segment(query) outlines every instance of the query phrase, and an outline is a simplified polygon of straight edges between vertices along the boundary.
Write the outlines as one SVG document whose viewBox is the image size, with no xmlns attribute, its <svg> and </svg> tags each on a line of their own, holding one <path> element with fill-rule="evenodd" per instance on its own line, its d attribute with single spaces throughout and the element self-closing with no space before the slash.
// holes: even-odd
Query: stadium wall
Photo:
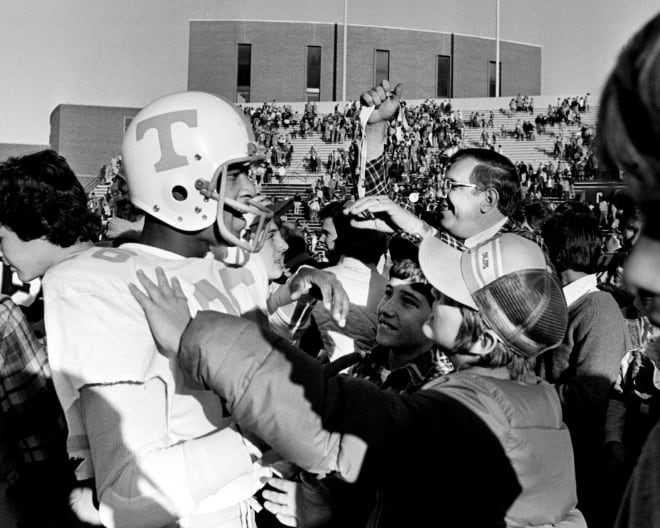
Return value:
<svg viewBox="0 0 660 528">
<path fill-rule="evenodd" d="M 194 21 L 190 23 L 188 88 L 218 94 L 237 102 L 237 52 L 239 44 L 251 44 L 251 68 L 250 101 L 276 101 L 298 102 L 307 100 L 306 88 L 307 46 L 321 46 L 320 101 L 342 100 L 343 25 L 312 23 L 213 20 Z M 347 100 L 356 99 L 361 91 L 375 83 L 375 50 L 389 51 L 389 78 L 406 83 L 406 98 L 421 99 L 436 96 L 438 54 L 451 57 L 450 97 L 486 97 L 489 93 L 489 61 L 495 61 L 495 39 L 447 33 L 355 25 L 347 28 Z M 500 41 L 500 59 L 502 66 L 502 96 L 511 96 L 519 92 L 534 95 L 540 94 L 542 48 L 535 45 Z"/>
<path fill-rule="evenodd" d="M 81 177 L 96 176 L 103 165 L 109 162 L 111 158 L 119 153 L 124 132 L 133 116 L 137 114 L 139 108 L 113 107 L 61 104 L 54 109 L 50 117 L 50 146 L 65 157 L 68 161 L 75 173 Z"/>
</svg>

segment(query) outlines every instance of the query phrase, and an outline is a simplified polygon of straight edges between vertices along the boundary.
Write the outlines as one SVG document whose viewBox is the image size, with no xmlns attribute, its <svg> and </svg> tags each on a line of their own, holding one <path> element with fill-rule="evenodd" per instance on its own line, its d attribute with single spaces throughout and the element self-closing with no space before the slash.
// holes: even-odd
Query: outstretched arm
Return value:
<svg viewBox="0 0 660 528">
<path fill-rule="evenodd" d="M 248 320 L 216 312 L 200 311 L 191 322 L 182 296 L 164 280 L 157 285 L 140 275 L 146 294 L 133 285 L 130 290 L 144 309 L 154 337 L 166 352 L 177 356 L 178 364 L 192 380 L 212 390 L 222 398 L 236 421 L 265 441 L 285 459 L 316 473 L 336 471 L 349 481 L 355 481 L 361 473 L 368 447 L 374 453 L 386 453 L 380 446 L 399 442 L 399 438 L 410 430 L 411 413 L 406 402 L 396 393 L 382 390 L 370 382 L 342 376 L 327 378 L 321 364 L 283 339 Z M 385 468 L 386 464 L 373 463 L 373 468 Z"/>
<path fill-rule="evenodd" d="M 437 231 L 417 216 L 401 207 L 384 194 L 376 196 L 367 196 L 347 205 L 343 212 L 351 217 L 351 223 L 352 227 L 376 230 L 390 233 L 401 230 L 407 233 L 423 236 L 434 235 Z"/>
</svg>

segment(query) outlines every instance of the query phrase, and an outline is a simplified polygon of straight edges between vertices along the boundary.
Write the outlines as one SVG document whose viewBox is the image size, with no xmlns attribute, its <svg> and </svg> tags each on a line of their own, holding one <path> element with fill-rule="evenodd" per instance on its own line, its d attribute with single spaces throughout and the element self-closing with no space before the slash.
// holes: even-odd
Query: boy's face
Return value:
<svg viewBox="0 0 660 528">
<path fill-rule="evenodd" d="M 238 168 L 231 168 L 227 171 L 227 175 L 225 196 L 229 198 L 245 204 L 256 195 L 256 190 L 254 184 L 249 176 L 246 168 L 242 167 Z M 224 224 L 231 233 L 238 237 L 243 229 L 246 227 L 246 221 L 243 212 L 235 210 L 226 203 L 222 212 L 222 217 Z"/>
<path fill-rule="evenodd" d="M 431 314 L 431 307 L 426 296 L 412 287 L 410 281 L 402 279 L 392 278 L 388 283 L 383 297 L 377 306 L 378 322 L 376 340 L 379 345 L 393 349 L 405 349 L 404 353 L 422 352 L 431 348 L 432 343 L 422 330 L 422 326 Z"/>
<path fill-rule="evenodd" d="M 435 294 L 436 299 L 431 309 L 430 315 L 423 325 L 423 333 L 437 345 L 449 352 L 454 346 L 463 318 L 459 307 L 452 304 L 446 304 L 446 298 L 436 291 Z"/>
<path fill-rule="evenodd" d="M 260 253 L 266 268 L 267 275 L 269 280 L 278 279 L 284 273 L 285 269 L 283 257 L 284 253 L 288 248 L 288 244 L 282 237 L 280 231 L 275 222 L 271 220 L 267 227 L 265 241 Z"/>
<path fill-rule="evenodd" d="M 12 230 L 0 225 L 0 252 L 5 263 L 11 267 L 12 271 L 16 272 L 20 280 L 24 282 L 28 282 L 43 275 L 51 266 L 55 264 L 54 245 L 50 242 L 42 238 L 26 241 L 22 241 Z"/>
<path fill-rule="evenodd" d="M 334 222 L 331 217 L 326 217 L 323 221 L 321 227 L 322 238 L 321 239 L 326 245 L 327 249 L 330 251 L 334 251 L 335 247 L 335 242 L 337 238 L 337 234 Z"/>
</svg>

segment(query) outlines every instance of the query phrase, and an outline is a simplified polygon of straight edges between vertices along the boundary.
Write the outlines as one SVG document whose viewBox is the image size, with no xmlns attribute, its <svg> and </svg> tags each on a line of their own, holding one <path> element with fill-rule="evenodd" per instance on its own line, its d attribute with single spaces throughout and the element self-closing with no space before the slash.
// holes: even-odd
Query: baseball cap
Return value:
<svg viewBox="0 0 660 528">
<path fill-rule="evenodd" d="M 462 251 L 451 246 L 436 237 L 427 237 L 422 241 L 419 251 L 420 266 L 427 279 L 438 291 L 457 302 L 479 311 L 490 328 L 510 347 L 522 356 L 532 358 L 545 351 L 558 345 L 564 337 L 568 320 L 568 311 L 560 282 L 549 266 L 541 248 L 533 241 L 511 233 L 499 234 L 476 247 Z"/>
</svg>

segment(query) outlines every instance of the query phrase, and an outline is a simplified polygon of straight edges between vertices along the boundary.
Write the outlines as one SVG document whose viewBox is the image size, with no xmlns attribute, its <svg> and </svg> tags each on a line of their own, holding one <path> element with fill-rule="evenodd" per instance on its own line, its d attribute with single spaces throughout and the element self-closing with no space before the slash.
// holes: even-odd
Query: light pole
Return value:
<svg viewBox="0 0 660 528">
<path fill-rule="evenodd" d="M 495 98 L 500 96 L 500 32 L 500 0 L 496 0 L 496 50 L 495 73 Z"/>
<path fill-rule="evenodd" d="M 346 102 L 346 73 L 347 51 L 347 22 L 348 0 L 344 0 L 344 16 L 343 39 L 343 53 L 342 76 L 342 102 L 344 106 Z"/>
</svg>

